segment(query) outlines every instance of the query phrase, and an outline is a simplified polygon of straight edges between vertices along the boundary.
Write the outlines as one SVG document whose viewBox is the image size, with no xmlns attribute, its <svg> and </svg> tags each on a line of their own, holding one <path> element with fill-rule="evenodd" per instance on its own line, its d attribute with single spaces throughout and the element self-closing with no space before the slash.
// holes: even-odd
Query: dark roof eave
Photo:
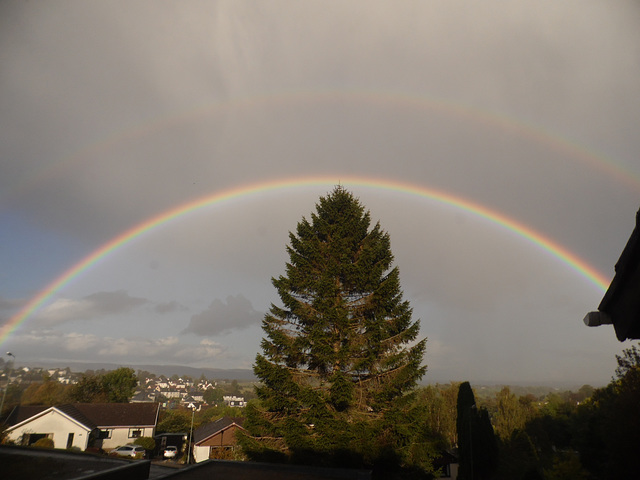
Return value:
<svg viewBox="0 0 640 480">
<path fill-rule="evenodd" d="M 640 338 L 640 305 L 637 300 L 637 288 L 640 284 L 640 209 L 636 214 L 636 225 L 615 266 L 615 275 L 598 308 L 599 312 L 605 315 L 598 324 L 613 323 L 617 338 L 621 341 Z M 585 323 L 589 324 L 586 319 L 592 313 L 585 316 Z M 611 321 L 606 321 L 608 316 Z"/>
</svg>

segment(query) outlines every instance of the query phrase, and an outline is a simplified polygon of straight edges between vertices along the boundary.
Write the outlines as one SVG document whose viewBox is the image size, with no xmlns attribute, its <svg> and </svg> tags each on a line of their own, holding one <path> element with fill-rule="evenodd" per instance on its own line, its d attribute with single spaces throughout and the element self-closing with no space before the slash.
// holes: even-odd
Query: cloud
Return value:
<svg viewBox="0 0 640 480">
<path fill-rule="evenodd" d="M 2 325 L 21 308 L 28 303 L 26 299 L 12 299 L 4 298 L 0 297 L 0 326 Z"/>
<path fill-rule="evenodd" d="M 178 302 L 174 301 L 169 301 L 171 302 L 161 303 L 156 305 L 153 310 L 155 313 L 162 314 L 171 313 L 181 311 L 185 311 L 189 309 Z"/>
<path fill-rule="evenodd" d="M 193 315 L 188 326 L 181 333 L 191 333 L 203 336 L 211 336 L 228 333 L 234 330 L 244 329 L 257 324 L 262 320 L 263 314 L 255 310 L 250 301 L 245 298 L 241 293 L 235 296 L 228 296 L 225 303 L 219 299 L 215 299 L 206 310 L 198 314 Z"/>
<path fill-rule="evenodd" d="M 119 360 L 127 363 L 144 362 L 170 364 L 174 363 L 187 364 L 215 359 L 227 352 L 227 347 L 209 339 L 203 339 L 198 343 L 188 343 L 180 341 L 177 337 L 149 338 L 133 337 L 129 338 L 117 337 L 105 337 L 93 334 L 77 332 L 70 332 L 66 333 L 50 329 L 48 330 L 32 330 L 17 336 L 11 340 L 17 351 L 28 351 L 37 348 L 38 355 L 32 359 L 42 361 L 51 358 L 61 358 L 71 361 L 85 359 L 89 353 L 93 361 L 115 362 Z"/>
<path fill-rule="evenodd" d="M 23 299 L 9 299 L 0 297 L 0 311 L 12 311 L 16 309 L 20 308 L 25 305 L 27 301 Z"/>
<path fill-rule="evenodd" d="M 126 313 L 142 305 L 149 303 L 148 300 L 131 296 L 123 290 L 108 292 L 98 292 L 84 297 L 78 300 L 67 298 L 59 298 L 40 312 L 36 317 L 38 321 L 45 325 L 51 326 L 78 320 L 89 320 L 107 315 L 113 315 Z"/>
</svg>

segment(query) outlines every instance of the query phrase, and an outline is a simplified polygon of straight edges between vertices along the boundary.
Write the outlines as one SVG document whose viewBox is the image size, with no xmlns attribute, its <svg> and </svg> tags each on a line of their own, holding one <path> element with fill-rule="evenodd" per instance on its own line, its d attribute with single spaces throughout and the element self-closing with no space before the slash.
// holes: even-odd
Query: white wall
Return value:
<svg viewBox="0 0 640 480">
<path fill-rule="evenodd" d="M 197 462 L 201 462 L 209 459 L 210 447 L 211 446 L 194 446 L 193 456 L 195 461 Z"/>
<path fill-rule="evenodd" d="M 71 420 L 55 410 L 53 410 L 16 429 L 9 431 L 8 438 L 14 442 L 19 443 L 23 434 L 53 434 L 52 438 L 55 448 L 66 449 L 69 432 L 74 434 L 72 447 L 79 447 L 82 451 L 86 449 L 90 431 Z"/>
<path fill-rule="evenodd" d="M 108 450 L 113 449 L 126 444 L 133 444 L 137 437 L 135 438 L 130 438 L 129 435 L 130 427 L 122 427 L 120 428 L 113 428 L 111 438 L 103 439 L 102 446 L 103 449 Z M 154 427 L 135 427 L 133 428 L 142 430 L 141 437 L 154 437 Z M 100 427 L 101 430 L 108 428 L 106 427 Z"/>
</svg>

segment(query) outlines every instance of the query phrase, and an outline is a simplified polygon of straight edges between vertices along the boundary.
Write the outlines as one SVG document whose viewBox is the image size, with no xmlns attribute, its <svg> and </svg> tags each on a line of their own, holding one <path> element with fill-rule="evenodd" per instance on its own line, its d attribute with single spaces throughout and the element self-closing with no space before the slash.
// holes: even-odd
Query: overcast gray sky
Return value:
<svg viewBox="0 0 640 480">
<path fill-rule="evenodd" d="M 630 345 L 618 342 L 611 327 L 588 329 L 581 318 L 599 305 L 604 291 L 573 266 L 526 237 L 476 213 L 482 209 L 509 219 L 556 243 L 608 279 L 633 227 L 640 200 L 640 4 L 630 1 L 407 2 L 81 1 L 33 2 L 7 0 L 0 5 L 0 298 L 0 322 L 9 323 L 28 303 L 69 269 L 127 230 L 177 206 L 224 192 L 248 192 L 178 217 L 118 247 L 59 288 L 3 340 L 2 351 L 11 350 L 21 362 L 68 361 L 175 364 L 249 369 L 259 348 L 261 319 L 271 302 L 280 302 L 269 279 L 284 272 L 288 232 L 313 211 L 318 198 L 340 183 L 355 194 L 390 235 L 405 294 L 427 339 L 427 381 L 563 382 L 604 384 L 613 376 L 616 354 Z M 441 192 L 475 207 L 475 212 L 415 192 Z M 288 188 L 250 188 L 289 182 Z M 292 179 L 324 179 L 313 185 Z M 390 182 L 414 188 L 386 188 Z"/>
</svg>

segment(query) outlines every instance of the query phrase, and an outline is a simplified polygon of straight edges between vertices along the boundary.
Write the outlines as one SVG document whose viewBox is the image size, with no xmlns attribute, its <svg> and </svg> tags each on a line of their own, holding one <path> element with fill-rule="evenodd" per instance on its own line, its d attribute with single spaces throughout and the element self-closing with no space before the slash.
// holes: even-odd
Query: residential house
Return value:
<svg viewBox="0 0 640 480">
<path fill-rule="evenodd" d="M 204 402 L 204 397 L 202 392 L 197 390 L 192 390 L 189 394 L 190 397 L 196 402 Z"/>
<path fill-rule="evenodd" d="M 226 405 L 230 407 L 245 407 L 246 403 L 244 397 L 232 396 L 223 396 L 223 400 Z"/>
<path fill-rule="evenodd" d="M 130 399 L 130 403 L 142 403 L 155 402 L 156 396 L 154 392 L 149 393 L 145 391 L 136 391 Z"/>
<path fill-rule="evenodd" d="M 70 405 L 48 407 L 44 406 L 18 406 L 11 413 L 6 422 L 9 426 L 6 431 L 7 439 L 20 445 L 32 445 L 44 437 L 53 440 L 55 448 L 78 448 L 83 451 L 89 446 L 90 440 L 98 435 L 99 431 L 96 424 L 85 417 L 78 411 Z"/>
<path fill-rule="evenodd" d="M 133 442 L 138 437 L 154 437 L 158 417 L 159 407 L 157 403 L 78 403 L 50 407 L 42 406 L 17 406 L 7 419 L 9 427 L 6 431 L 8 439 L 20 444 L 29 445 L 44 437 L 53 439 L 55 448 L 67 448 L 76 447 L 84 451 L 89 447 L 96 447 L 108 450 Z"/>
<path fill-rule="evenodd" d="M 236 432 L 243 429 L 242 425 L 244 418 L 223 417 L 223 418 L 201 426 L 194 433 L 194 440 L 193 457 L 196 462 L 201 462 L 213 458 L 231 459 L 237 443 L 236 436 Z"/>
</svg>

